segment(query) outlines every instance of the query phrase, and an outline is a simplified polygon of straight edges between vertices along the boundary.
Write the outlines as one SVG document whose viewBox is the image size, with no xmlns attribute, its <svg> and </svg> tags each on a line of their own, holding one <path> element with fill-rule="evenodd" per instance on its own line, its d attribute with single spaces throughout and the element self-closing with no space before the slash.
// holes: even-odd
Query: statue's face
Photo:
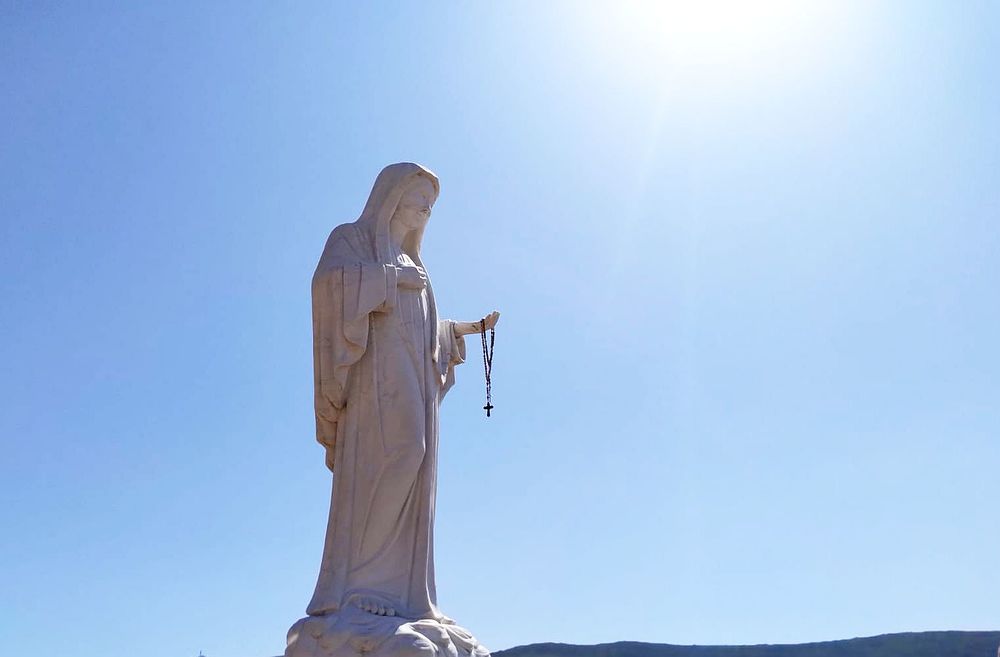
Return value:
<svg viewBox="0 0 1000 657">
<path fill-rule="evenodd" d="M 399 221 L 411 230 L 422 228 L 426 225 L 431 213 L 431 208 L 435 199 L 435 189 L 433 183 L 422 176 L 418 176 L 408 187 L 402 196 L 393 217 L 393 221 Z"/>
</svg>

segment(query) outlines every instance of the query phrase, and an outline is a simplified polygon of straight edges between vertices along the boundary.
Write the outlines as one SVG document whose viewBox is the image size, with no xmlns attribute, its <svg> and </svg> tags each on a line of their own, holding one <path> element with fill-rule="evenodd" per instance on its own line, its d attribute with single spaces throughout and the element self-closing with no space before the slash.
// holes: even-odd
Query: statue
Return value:
<svg viewBox="0 0 1000 657">
<path fill-rule="evenodd" d="M 423 234 L 439 190 L 437 176 L 413 162 L 387 165 L 378 176 L 359 220 L 333 229 L 312 279 L 316 437 L 326 450 L 326 465 L 333 471 L 333 490 L 323 558 L 315 591 L 305 617 L 291 627 L 285 657 L 348 657 L 358 654 L 488 657 L 489 651 L 437 608 L 433 554 L 433 538 L 440 402 L 454 382 L 454 368 L 465 360 L 464 336 L 492 328 L 500 317 L 496 311 L 476 322 L 439 321 L 431 283 L 419 253 Z"/>
</svg>

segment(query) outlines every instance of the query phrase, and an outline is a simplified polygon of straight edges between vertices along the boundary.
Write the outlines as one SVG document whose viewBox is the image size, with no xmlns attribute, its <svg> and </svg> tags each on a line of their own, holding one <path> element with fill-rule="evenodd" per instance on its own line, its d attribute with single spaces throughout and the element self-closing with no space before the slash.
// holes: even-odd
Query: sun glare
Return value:
<svg viewBox="0 0 1000 657">
<path fill-rule="evenodd" d="M 766 60 L 775 54 L 808 56 L 814 40 L 829 22 L 837 6 L 823 1 L 805 3 L 788 0 L 706 0 L 687 2 L 672 0 L 626 0 L 613 5 L 590 8 L 585 17 L 586 29 L 601 55 L 626 69 L 636 69 L 645 76 L 667 66 L 674 68 L 709 70 L 730 65 L 745 67 L 757 60 Z"/>
</svg>

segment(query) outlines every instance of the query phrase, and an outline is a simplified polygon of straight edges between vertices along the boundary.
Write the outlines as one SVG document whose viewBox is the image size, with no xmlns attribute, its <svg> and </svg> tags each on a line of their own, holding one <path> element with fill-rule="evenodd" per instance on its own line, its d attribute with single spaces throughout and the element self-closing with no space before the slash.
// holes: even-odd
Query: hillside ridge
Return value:
<svg viewBox="0 0 1000 657">
<path fill-rule="evenodd" d="M 847 639 L 796 644 L 710 645 L 685 645 L 624 641 L 591 645 L 556 643 L 535 643 L 494 652 L 494 657 L 1000 657 L 1000 631 L 926 631 L 897 633 Z"/>
</svg>

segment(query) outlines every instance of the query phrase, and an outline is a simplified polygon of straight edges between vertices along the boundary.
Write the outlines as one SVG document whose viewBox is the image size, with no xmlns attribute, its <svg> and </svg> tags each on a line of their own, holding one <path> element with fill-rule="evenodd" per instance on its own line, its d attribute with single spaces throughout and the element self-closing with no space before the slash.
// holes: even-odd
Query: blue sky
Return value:
<svg viewBox="0 0 1000 657">
<path fill-rule="evenodd" d="M 313 437 L 309 279 L 330 228 L 356 217 L 381 166 L 415 160 L 438 172 L 443 187 L 423 245 L 442 315 L 467 320 L 501 309 L 494 365 L 495 414 L 486 421 L 477 343 L 443 409 L 437 525 L 438 588 L 441 606 L 494 650 L 536 641 L 719 643 L 802 642 L 907 630 L 1000 628 L 1000 383 L 1000 265 L 1000 8 L 990 3 L 774 2 L 749 10 L 726 4 L 603 7 L 585 3 L 166 3 L 5 3 L 0 10 L 0 442 L 0 629 L 5 653 L 165 657 L 264 657 L 282 652 L 286 628 L 302 615 L 316 578 L 329 499 L 329 474 Z"/>
</svg>

